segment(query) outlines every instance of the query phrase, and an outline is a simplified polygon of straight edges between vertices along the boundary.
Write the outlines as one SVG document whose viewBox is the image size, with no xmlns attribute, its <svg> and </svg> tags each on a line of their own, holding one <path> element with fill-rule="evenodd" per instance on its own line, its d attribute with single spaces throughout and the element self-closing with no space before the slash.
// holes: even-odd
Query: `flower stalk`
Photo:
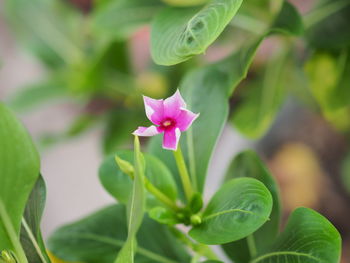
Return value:
<svg viewBox="0 0 350 263">
<path fill-rule="evenodd" d="M 144 183 L 146 190 L 155 196 L 158 200 L 164 204 L 169 208 L 175 211 L 178 211 L 179 209 L 175 202 L 168 197 L 149 181 L 147 177 L 144 177 Z M 133 165 L 127 161 L 124 160 L 117 156 L 115 156 L 115 160 L 120 169 L 132 179 L 130 180 L 134 180 L 134 169 L 135 169 Z"/>
<path fill-rule="evenodd" d="M 193 189 L 189 175 L 186 165 L 181 149 L 180 145 L 179 144 L 176 151 L 173 151 L 176 162 L 178 169 L 179 173 L 187 200 L 190 201 L 194 193 Z"/>
<path fill-rule="evenodd" d="M 144 180 L 145 184 L 145 188 L 152 194 L 160 201 L 164 204 L 169 208 L 175 211 L 175 212 L 179 210 L 178 206 L 168 197 L 164 194 L 148 180 L 149 179 L 145 177 Z"/>
</svg>

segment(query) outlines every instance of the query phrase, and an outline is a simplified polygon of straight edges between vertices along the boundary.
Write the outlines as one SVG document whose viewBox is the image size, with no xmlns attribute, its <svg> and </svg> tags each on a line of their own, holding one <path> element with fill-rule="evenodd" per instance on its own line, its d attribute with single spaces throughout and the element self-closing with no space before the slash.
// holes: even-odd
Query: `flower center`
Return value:
<svg viewBox="0 0 350 263">
<path fill-rule="evenodd" d="M 167 120 L 163 122 L 163 126 L 166 127 L 171 126 L 172 122 L 169 120 Z"/>
<path fill-rule="evenodd" d="M 161 127 L 164 129 L 168 129 L 173 127 L 175 125 L 175 121 L 171 119 L 167 119 L 165 120 L 161 123 Z"/>
</svg>

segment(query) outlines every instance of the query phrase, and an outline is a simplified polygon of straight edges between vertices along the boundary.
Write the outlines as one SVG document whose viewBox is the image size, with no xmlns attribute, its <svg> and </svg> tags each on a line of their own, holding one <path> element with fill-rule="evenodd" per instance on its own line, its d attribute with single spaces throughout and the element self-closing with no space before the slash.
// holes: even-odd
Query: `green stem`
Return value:
<svg viewBox="0 0 350 263">
<path fill-rule="evenodd" d="M 247 237 L 247 243 L 250 255 L 251 255 L 251 258 L 254 258 L 256 256 L 257 252 L 255 241 L 253 234 L 252 234 Z"/>
<path fill-rule="evenodd" d="M 174 155 L 179 172 L 179 173 L 184 189 L 187 200 L 190 201 L 193 195 L 193 190 L 191 182 L 188 171 L 186 165 L 181 149 L 180 145 L 179 145 L 177 150 L 175 152 L 174 150 Z"/>
<path fill-rule="evenodd" d="M 172 200 L 162 192 L 155 186 L 149 180 L 145 175 L 144 177 L 144 181 L 145 187 L 147 191 L 154 195 L 157 199 L 173 210 L 176 211 L 179 209 L 174 201 Z M 117 164 L 122 171 L 129 176 L 132 181 L 134 181 L 135 175 L 134 176 L 135 171 L 135 167 L 131 164 L 128 162 L 116 156 L 115 159 Z"/>
<path fill-rule="evenodd" d="M 198 192 L 198 184 L 196 174 L 196 165 L 194 149 L 193 140 L 193 131 L 191 127 L 187 132 L 186 136 L 187 142 L 188 151 L 189 161 L 190 177 L 192 181 L 194 191 L 197 192 Z"/>
<path fill-rule="evenodd" d="M 202 244 L 199 244 L 199 251 L 195 251 L 198 253 L 199 253 L 204 256 L 208 259 L 213 260 L 219 260 L 218 256 L 217 256 L 211 248 L 210 246 Z"/>
<path fill-rule="evenodd" d="M 196 243 L 195 243 L 186 235 L 181 231 L 174 227 L 170 229 L 179 240 L 195 252 L 200 255 L 212 260 L 219 260 L 218 256 L 214 253 L 210 247 L 204 244 Z"/>
<path fill-rule="evenodd" d="M 13 246 L 15 254 L 19 262 L 20 263 L 28 263 L 25 253 L 22 247 L 17 234 L 9 217 L 5 207 L 2 201 L 0 199 L 0 217 L 5 229 L 7 232 L 9 238 Z"/>
<path fill-rule="evenodd" d="M 178 211 L 179 209 L 175 203 L 168 197 L 164 194 L 148 180 L 149 179 L 145 177 L 145 186 L 148 191 L 152 194 L 160 201 L 170 208 L 175 211 Z"/>
</svg>

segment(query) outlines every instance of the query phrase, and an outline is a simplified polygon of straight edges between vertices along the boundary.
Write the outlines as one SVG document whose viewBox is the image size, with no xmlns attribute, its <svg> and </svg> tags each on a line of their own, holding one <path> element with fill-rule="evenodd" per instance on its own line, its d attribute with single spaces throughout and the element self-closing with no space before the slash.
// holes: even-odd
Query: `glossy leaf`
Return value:
<svg viewBox="0 0 350 263">
<path fill-rule="evenodd" d="M 112 0 L 100 6 L 93 14 L 93 26 L 96 31 L 101 33 L 104 37 L 106 36 L 118 39 L 125 39 L 137 30 L 141 26 L 149 23 L 154 16 L 164 6 L 160 0 Z"/>
<path fill-rule="evenodd" d="M 202 223 L 192 228 L 188 234 L 197 241 L 206 244 L 223 244 L 241 239 L 251 234 L 264 224 L 269 218 L 272 208 L 272 198 L 270 193 L 264 185 L 256 179 L 248 178 L 238 178 L 228 182 L 221 187 L 212 198 L 202 215 Z"/>
<path fill-rule="evenodd" d="M 194 112 L 198 112 L 202 115 L 192 124 L 192 129 L 186 132 L 186 138 L 181 139 L 182 147 L 187 155 L 187 161 L 193 179 L 193 183 L 198 192 L 202 192 L 203 190 L 208 167 L 213 151 L 227 119 L 229 110 L 228 100 L 231 96 L 238 84 L 246 77 L 251 64 L 259 46 L 264 39 L 272 34 L 280 33 L 293 35 L 300 33 L 300 24 L 301 19 L 293 6 L 285 1 L 279 16 L 286 16 L 286 12 L 291 20 L 283 20 L 283 18 L 277 18 L 271 29 L 248 45 L 242 48 L 225 59 L 214 64 L 189 72 L 181 83 L 180 88 L 189 109 Z M 161 139 L 156 137 L 150 142 L 150 151 L 164 162 L 171 170 L 178 179 L 176 166 L 170 152 L 161 149 Z"/>
<path fill-rule="evenodd" d="M 1 159 L 0 168 L 0 250 L 10 249 L 17 253 L 20 248 L 15 246 L 19 238 L 22 216 L 29 196 L 36 181 L 39 175 L 40 163 L 39 156 L 29 135 L 21 123 L 17 119 L 12 112 L 0 103 L 0 161 Z"/>
<path fill-rule="evenodd" d="M 252 151 L 246 151 L 239 154 L 232 162 L 226 174 L 226 180 L 229 180 L 233 178 L 247 177 L 254 178 L 262 182 L 269 190 L 272 196 L 273 202 L 273 206 L 269 221 L 268 221 L 260 228 L 249 237 L 250 241 L 246 238 L 241 240 L 223 245 L 223 248 L 228 256 L 237 263 L 248 263 L 255 254 L 265 250 L 267 248 L 274 242 L 279 230 L 280 224 L 281 211 L 278 187 L 274 179 L 256 153 Z M 249 242 L 253 242 L 253 244 L 249 244 Z"/>
<path fill-rule="evenodd" d="M 241 6 L 243 0 L 213 0 L 204 7 L 184 8 L 168 8 L 160 12 L 155 18 L 152 24 L 151 41 L 151 52 L 153 59 L 157 64 L 164 65 L 174 65 L 189 59 L 193 56 L 203 53 L 206 49 L 222 32 Z"/>
<path fill-rule="evenodd" d="M 123 246 L 114 262 L 117 263 L 134 263 L 134 256 L 136 252 L 136 235 L 141 225 L 144 216 L 145 206 L 145 196 L 144 179 L 145 165 L 142 154 L 140 149 L 140 145 L 139 138 L 135 135 L 134 146 L 134 171 L 133 186 L 131 195 L 128 201 L 127 212 L 127 219 L 128 235 L 126 241 Z"/>
<path fill-rule="evenodd" d="M 101 182 L 107 191 L 120 202 L 126 203 L 129 199 L 132 187 L 132 181 L 128 175 L 122 172 L 116 163 L 114 155 L 106 158 L 99 169 L 99 175 Z M 145 175 L 152 183 L 156 187 L 163 193 L 173 200 L 176 200 L 177 194 L 176 185 L 171 174 L 165 165 L 157 158 L 148 154 L 144 154 L 146 165 Z M 129 162 L 132 163 L 133 155 L 133 151 L 120 151 L 115 154 L 120 158 Z M 151 195 L 147 195 L 147 204 L 150 206 L 157 203 L 155 198 Z"/>
<path fill-rule="evenodd" d="M 341 239 L 340 235 L 333 225 L 325 218 L 323 216 L 312 210 L 307 208 L 297 208 L 291 215 L 288 221 L 287 226 L 274 245 L 273 248 L 254 259 L 250 263 L 263 263 L 274 262 L 285 263 L 300 262 L 317 263 L 321 262 L 334 263 L 338 263 L 340 260 L 341 248 Z"/>
<path fill-rule="evenodd" d="M 121 248 L 127 236 L 126 210 L 124 206 L 119 204 L 107 207 L 81 220 L 58 229 L 50 238 L 48 242 L 49 249 L 56 256 L 67 261 L 78 261 L 88 263 L 108 263 L 112 262 Z M 136 250 L 135 262 L 142 262 L 149 263 L 153 262 L 166 263 L 185 263 L 189 262 L 189 257 L 186 251 L 167 229 L 165 225 L 161 225 L 146 217 L 137 235 L 138 243 Z"/>
<path fill-rule="evenodd" d="M 45 206 L 46 196 L 46 188 L 44 180 L 41 175 L 37 181 L 28 199 L 22 221 L 21 235 L 20 237 L 22 246 L 26 254 L 28 261 L 38 263 L 40 262 L 45 263 L 51 262 L 47 254 L 44 242 L 42 236 L 40 228 L 40 224 L 43 212 Z"/>
</svg>

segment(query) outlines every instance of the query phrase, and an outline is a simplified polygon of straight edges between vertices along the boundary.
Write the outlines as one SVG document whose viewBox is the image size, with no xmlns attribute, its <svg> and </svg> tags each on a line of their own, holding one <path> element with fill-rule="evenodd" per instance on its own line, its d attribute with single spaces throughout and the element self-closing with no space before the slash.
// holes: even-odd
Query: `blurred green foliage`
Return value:
<svg viewBox="0 0 350 263">
<path fill-rule="evenodd" d="M 30 83 L 10 99 L 11 107 L 18 111 L 26 111 L 55 102 L 66 101 L 76 103 L 81 109 L 80 114 L 67 129 L 59 134 L 46 136 L 46 143 L 50 144 L 79 135 L 97 124 L 102 125 L 104 130 L 101 144 L 104 154 L 111 153 L 120 145 L 128 141 L 129 135 L 136 126 L 145 122 L 141 94 L 157 98 L 165 97 L 175 90 L 186 73 L 195 67 L 208 63 L 208 58 L 229 50 L 237 50 L 245 46 L 247 41 L 263 34 L 272 26 L 294 20 L 293 12 L 285 12 L 280 21 L 274 21 L 284 1 L 255 0 L 244 1 L 238 12 L 209 50 L 207 56 L 192 56 L 198 53 L 202 53 L 204 48 L 197 52 L 190 45 L 184 49 L 172 41 L 177 48 L 162 53 L 169 57 L 179 56 L 178 50 L 185 53 L 183 60 L 191 59 L 186 62 L 168 67 L 157 65 L 151 60 L 149 52 L 138 57 L 140 47 L 148 45 L 148 39 L 151 31 L 155 34 L 163 23 L 152 23 L 163 11 L 182 14 L 187 10 L 204 20 L 199 7 L 180 7 L 176 6 L 200 5 L 207 1 L 190 1 L 130 0 L 80 1 L 80 6 L 68 0 L 9 0 L 4 3 L 4 13 L 20 45 L 34 54 L 47 69 L 44 78 L 34 83 Z M 294 96 L 314 110 L 320 112 L 335 128 L 344 133 L 350 133 L 350 54 L 350 33 L 347 29 L 349 22 L 350 0 L 317 0 L 294 27 L 299 29 L 293 34 L 302 35 L 297 42 L 295 37 L 285 37 L 272 40 L 278 44 L 271 45 L 275 52 L 270 56 L 258 55 L 249 71 L 248 78 L 243 81 L 235 92 L 231 104 L 231 123 L 244 135 L 250 138 L 258 139 L 267 132 L 288 97 Z M 213 41 L 199 30 L 196 35 L 206 46 Z M 179 38 L 183 35 L 181 22 L 177 25 Z M 175 64 L 165 58 L 158 57 L 163 60 L 162 64 Z M 194 20 L 185 21 L 188 27 L 194 26 Z M 155 47 L 152 53 L 161 55 L 161 50 Z M 162 47 L 165 41 L 152 41 Z M 208 24 L 215 26 L 215 19 Z M 156 38 L 166 37 L 163 33 Z M 240 4 L 233 1 L 234 6 Z"/>
</svg>

